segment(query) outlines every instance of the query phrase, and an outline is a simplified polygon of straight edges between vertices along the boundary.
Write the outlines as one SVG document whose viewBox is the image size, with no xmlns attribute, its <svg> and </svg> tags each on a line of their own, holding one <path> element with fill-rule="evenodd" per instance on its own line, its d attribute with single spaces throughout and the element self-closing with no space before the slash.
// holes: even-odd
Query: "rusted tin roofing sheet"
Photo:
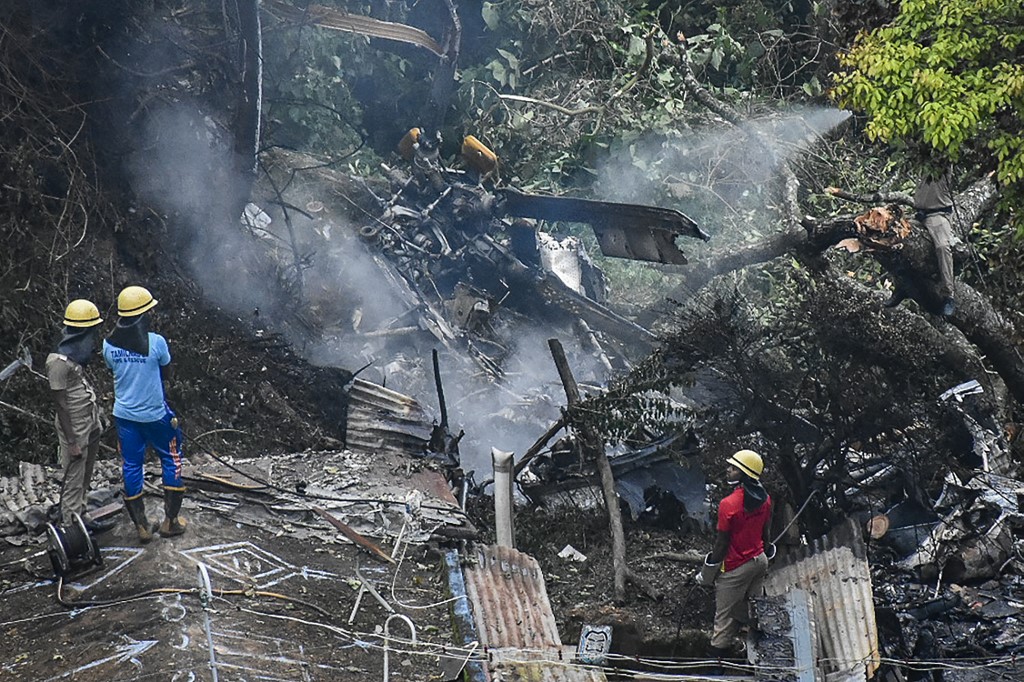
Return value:
<svg viewBox="0 0 1024 682">
<path fill-rule="evenodd" d="M 811 594 L 815 626 L 818 638 L 820 664 L 830 682 L 849 682 L 871 678 L 880 665 L 880 657 L 871 581 L 865 546 L 858 526 L 852 519 L 835 531 L 787 555 L 772 568 L 764 585 L 768 596 L 781 595 L 794 588 L 804 589 Z"/>
<path fill-rule="evenodd" d="M 559 649 L 561 645 L 554 616 L 548 597 L 542 572 L 535 558 L 511 548 L 495 546 L 478 546 L 470 556 L 477 564 L 465 571 L 466 589 L 473 611 L 481 646 L 490 648 Z"/>
<path fill-rule="evenodd" d="M 606 682 L 606 677 L 602 671 L 585 668 L 578 665 L 553 662 L 543 662 L 501 663 L 492 665 L 490 669 L 492 673 L 500 673 L 500 682 Z M 496 675 L 492 675 L 492 679 L 498 679 Z"/>
<path fill-rule="evenodd" d="M 430 437 L 432 425 L 421 405 L 413 398 L 364 380 L 356 378 L 349 390 L 349 401 L 346 437 L 346 446 L 355 452 L 377 452 L 385 450 L 411 455 L 423 454 Z"/>
<path fill-rule="evenodd" d="M 40 465 L 26 462 L 19 462 L 18 472 L 8 477 L 0 477 L 0 538 L 25 535 L 36 536 L 44 532 L 46 523 L 51 520 L 47 515 L 48 509 L 57 503 L 60 495 L 61 475 Z M 123 487 L 120 461 L 101 459 L 96 462 L 92 477 L 90 503 L 98 506 L 119 498 Z"/>
<path fill-rule="evenodd" d="M 480 645 L 491 650 L 491 661 L 488 665 L 489 679 L 505 682 L 606 682 L 606 677 L 602 671 L 571 662 L 571 655 L 565 657 L 542 572 L 535 558 L 511 548 L 495 546 L 479 546 L 468 556 L 475 564 L 464 570 L 465 586 Z"/>
</svg>

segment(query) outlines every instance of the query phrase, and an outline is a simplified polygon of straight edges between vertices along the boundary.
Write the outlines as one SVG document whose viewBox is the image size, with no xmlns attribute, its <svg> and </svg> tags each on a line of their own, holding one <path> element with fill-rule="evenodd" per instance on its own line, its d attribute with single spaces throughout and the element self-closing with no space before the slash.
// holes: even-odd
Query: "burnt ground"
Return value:
<svg viewBox="0 0 1024 682">
<path fill-rule="evenodd" d="M 428 527 L 437 525 L 430 515 L 440 509 L 454 509 L 454 501 L 432 497 L 427 480 L 436 473 L 409 470 L 394 459 L 328 452 L 258 460 L 241 466 L 276 485 L 293 489 L 295 479 L 314 480 L 321 494 L 359 498 L 359 502 L 304 501 L 295 495 L 271 491 L 241 492 L 217 485 L 200 488 L 205 474 L 229 481 L 234 473 L 212 460 L 188 466 L 185 479 L 192 482 L 183 510 L 189 526 L 182 537 L 156 539 L 142 547 L 122 512 L 116 528 L 99 536 L 102 567 L 77 566 L 59 591 L 39 544 L 20 547 L 0 544 L 0 626 L 5 650 L 0 659 L 0 679 L 49 680 L 209 679 L 212 658 L 222 679 L 357 680 L 380 679 L 383 671 L 382 627 L 389 614 L 367 594 L 350 624 L 349 619 L 357 599 L 358 575 L 375 586 L 384 599 L 414 622 L 421 646 L 393 641 L 389 667 L 398 680 L 435 680 L 449 660 L 443 649 L 455 640 L 449 615 L 448 582 L 436 545 L 426 543 L 419 514 L 396 502 L 412 491 L 430 505 L 421 511 Z M 386 563 L 345 540 L 309 507 L 322 504 L 389 552 L 400 544 L 395 564 Z M 202 600 L 198 565 L 207 566 L 213 601 Z M 159 495 L 148 495 L 150 518 L 158 517 Z M 409 637 L 401 622 L 391 622 L 392 637 Z"/>
<path fill-rule="evenodd" d="M 383 653 L 373 629 L 387 617 L 380 606 L 367 597 L 354 624 L 346 623 L 356 595 L 351 584 L 358 558 L 355 552 L 335 545 L 316 549 L 308 542 L 275 536 L 274 529 L 253 532 L 241 543 L 234 523 L 213 514 L 190 514 L 191 531 L 179 538 L 157 540 L 142 552 L 126 522 L 102 539 L 105 566 L 72 581 L 63 591 L 63 598 L 72 602 L 96 602 L 101 608 L 82 610 L 62 607 L 55 601 L 56 585 L 47 579 L 24 584 L 22 589 L 5 593 L 4 626 L 5 654 L 1 670 L 17 679 L 127 680 L 147 677 L 170 680 L 207 679 L 209 666 L 208 638 L 213 640 L 219 665 L 241 676 L 259 671 L 276 679 L 375 679 L 381 676 Z M 440 600 L 445 598 L 437 558 L 415 551 L 403 562 L 398 580 Z M 435 641 L 451 632 L 444 607 L 410 613 L 423 634 Z M 391 659 L 392 670 L 404 670 L 403 680 L 425 680 L 437 672 L 436 666 L 418 656 L 397 654 Z M 190 556 L 212 563 L 212 589 L 227 591 L 214 600 L 208 613 L 196 593 L 197 570 Z M 391 579 L 388 568 L 363 557 L 365 574 L 386 584 Z M 206 612 L 212 621 L 211 635 L 205 631 Z"/>
</svg>

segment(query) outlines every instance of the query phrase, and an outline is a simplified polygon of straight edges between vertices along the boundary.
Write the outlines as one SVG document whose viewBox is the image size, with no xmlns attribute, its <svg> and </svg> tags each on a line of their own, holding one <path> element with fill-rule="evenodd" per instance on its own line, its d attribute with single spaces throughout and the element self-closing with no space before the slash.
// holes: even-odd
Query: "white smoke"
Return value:
<svg viewBox="0 0 1024 682">
<path fill-rule="evenodd" d="M 193 105 L 177 103 L 151 112 L 139 136 L 138 150 L 128 163 L 138 195 L 165 214 L 169 225 L 180 225 L 186 236 L 179 239 L 192 276 L 212 303 L 245 320 L 259 310 L 258 326 L 284 333 L 312 363 L 355 369 L 370 364 L 365 376 L 412 395 L 437 413 L 429 351 L 440 345 L 425 332 L 408 330 L 416 325 L 415 303 L 401 294 L 356 234 L 356 227 L 329 209 L 334 190 L 299 174 L 279 197 L 263 181 L 257 203 L 271 221 L 256 231 L 237 220 L 223 220 L 232 201 L 232 188 L 246 185 L 226 131 Z M 740 211 L 763 202 L 755 190 L 780 164 L 849 115 L 835 110 L 803 109 L 782 117 L 749 122 L 746 130 L 717 130 L 698 135 L 642 140 L 601 171 L 601 198 L 664 205 L 664 188 L 652 182 L 652 176 L 675 188 L 681 210 L 709 216 L 708 206 L 721 201 Z M 489 474 L 489 451 L 492 446 L 522 454 L 557 417 L 566 400 L 546 340 L 559 336 L 580 384 L 603 384 L 609 377 L 593 353 L 580 347 L 568 323 L 557 329 L 511 316 L 508 329 L 499 329 L 499 340 L 511 349 L 504 363 L 505 378 L 499 385 L 463 357 L 442 354 L 442 369 L 451 431 L 466 430 L 462 448 L 464 468 L 477 470 L 479 479 Z M 300 333 L 288 325 L 290 297 L 282 295 L 282 285 L 302 294 L 303 306 L 322 322 L 322 340 L 308 346 L 308 329 Z M 404 331 L 391 337 L 368 337 L 360 332 L 385 328 Z M 301 260 L 301 287 L 293 264 Z"/>
<path fill-rule="evenodd" d="M 686 129 L 672 135 L 653 135 L 641 138 L 619 152 L 598 170 L 598 189 L 608 199 L 669 206 L 683 211 L 695 219 L 712 235 L 752 213 L 754 222 L 772 218 L 764 210 L 773 189 L 770 182 L 783 163 L 803 153 L 822 137 L 849 117 L 851 113 L 832 108 L 798 107 L 786 113 L 749 120 L 741 126 L 718 126 L 702 130 Z"/>
</svg>

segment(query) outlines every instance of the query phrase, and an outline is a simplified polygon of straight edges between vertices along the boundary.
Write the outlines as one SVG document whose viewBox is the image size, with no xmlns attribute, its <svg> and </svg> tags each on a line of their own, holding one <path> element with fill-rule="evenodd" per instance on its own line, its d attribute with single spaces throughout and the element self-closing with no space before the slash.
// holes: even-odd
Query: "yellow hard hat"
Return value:
<svg viewBox="0 0 1024 682">
<path fill-rule="evenodd" d="M 77 299 L 70 302 L 66 309 L 63 322 L 66 326 L 86 328 L 94 326 L 103 322 L 97 306 L 90 301 L 85 299 Z"/>
<path fill-rule="evenodd" d="M 751 450 L 745 449 L 736 452 L 726 460 L 728 463 L 734 466 L 743 473 L 755 480 L 759 480 L 760 476 L 763 471 L 764 466 L 762 458 L 759 454 Z"/>
<path fill-rule="evenodd" d="M 127 317 L 138 316 L 151 309 L 158 303 L 148 290 L 140 286 L 128 286 L 122 290 L 118 296 L 118 315 L 122 317 Z"/>
<path fill-rule="evenodd" d="M 419 140 L 421 133 L 420 128 L 414 127 L 407 132 L 400 141 L 398 145 L 399 154 L 407 161 L 412 161 L 414 156 L 414 146 Z"/>
</svg>

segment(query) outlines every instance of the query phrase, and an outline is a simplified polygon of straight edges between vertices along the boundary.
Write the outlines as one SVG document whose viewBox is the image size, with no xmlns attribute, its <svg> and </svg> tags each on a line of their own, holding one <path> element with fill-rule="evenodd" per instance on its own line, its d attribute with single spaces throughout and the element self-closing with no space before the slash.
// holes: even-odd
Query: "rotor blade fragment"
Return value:
<svg viewBox="0 0 1024 682">
<path fill-rule="evenodd" d="M 599 241 L 603 253 L 609 256 L 672 264 L 686 264 L 686 257 L 675 243 L 676 237 L 685 236 L 708 241 L 709 237 L 694 220 L 678 210 L 659 207 L 556 196 L 529 194 L 510 188 L 501 191 L 503 213 L 513 216 L 565 222 L 583 222 L 591 225 Z"/>
</svg>

